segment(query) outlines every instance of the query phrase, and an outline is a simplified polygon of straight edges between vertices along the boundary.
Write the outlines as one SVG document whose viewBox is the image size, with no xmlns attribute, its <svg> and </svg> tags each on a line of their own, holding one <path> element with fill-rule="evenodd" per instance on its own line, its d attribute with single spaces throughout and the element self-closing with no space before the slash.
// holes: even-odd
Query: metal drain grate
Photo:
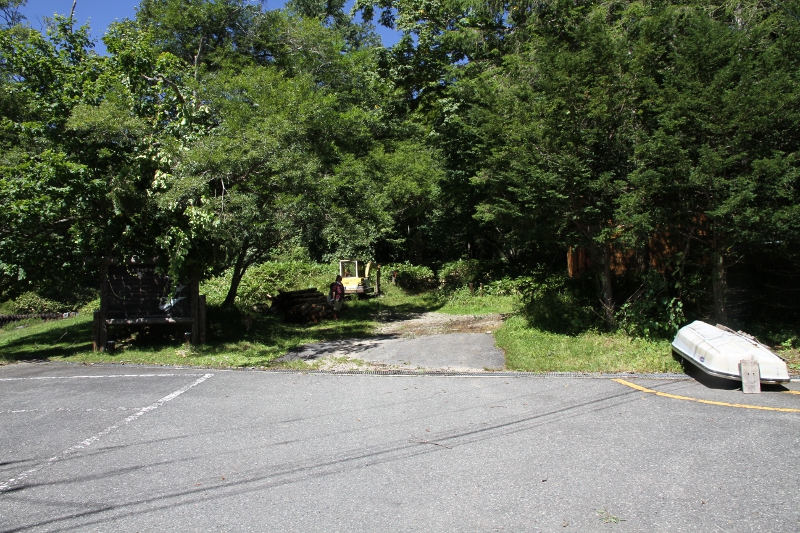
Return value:
<svg viewBox="0 0 800 533">
<path fill-rule="evenodd" d="M 390 369 L 382 370 L 325 370 L 311 369 L 307 370 L 287 369 L 264 369 L 265 372 L 302 374 L 347 375 L 403 376 L 410 377 L 472 377 L 495 378 L 556 378 L 601 379 L 626 378 L 659 379 L 669 380 L 684 379 L 692 379 L 684 374 L 662 373 L 647 374 L 627 373 L 596 373 L 562 372 L 537 373 L 531 372 L 512 372 L 504 371 L 494 372 L 488 371 L 480 372 L 436 370 L 394 370 Z"/>
</svg>

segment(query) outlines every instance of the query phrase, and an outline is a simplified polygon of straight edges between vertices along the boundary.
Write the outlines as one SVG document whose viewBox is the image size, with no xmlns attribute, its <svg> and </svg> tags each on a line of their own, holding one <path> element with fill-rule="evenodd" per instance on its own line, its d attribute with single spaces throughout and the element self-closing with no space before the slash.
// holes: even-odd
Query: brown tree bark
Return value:
<svg viewBox="0 0 800 533">
<path fill-rule="evenodd" d="M 600 281 L 601 302 L 603 306 L 604 324 L 607 330 L 611 330 L 616 326 L 615 317 L 615 307 L 612 275 L 610 267 L 611 252 L 610 245 L 606 243 L 600 244 L 594 243 L 591 247 L 593 264 L 598 274 Z"/>
<path fill-rule="evenodd" d="M 714 312 L 714 318 L 717 323 L 727 325 L 728 321 L 726 300 L 727 294 L 727 276 L 725 258 L 722 253 L 716 252 L 713 259 L 712 274 L 712 285 Z"/>
<path fill-rule="evenodd" d="M 251 264 L 247 259 L 250 248 L 249 238 L 245 238 L 243 242 L 235 263 L 230 287 L 222 306 L 225 307 L 233 307 L 239 286 L 244 275 Z"/>
</svg>

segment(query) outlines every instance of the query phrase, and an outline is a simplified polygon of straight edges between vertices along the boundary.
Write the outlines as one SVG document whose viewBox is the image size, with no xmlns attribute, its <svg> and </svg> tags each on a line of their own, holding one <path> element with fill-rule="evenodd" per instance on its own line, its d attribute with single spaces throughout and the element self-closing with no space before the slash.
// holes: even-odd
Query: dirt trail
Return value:
<svg viewBox="0 0 800 533">
<path fill-rule="evenodd" d="M 383 322 L 377 332 L 382 335 L 400 335 L 404 337 L 456 333 L 493 333 L 502 325 L 503 316 L 499 314 L 479 315 L 454 315 L 430 312 L 414 314 L 400 319 Z"/>
<path fill-rule="evenodd" d="M 315 368 L 323 370 L 340 371 L 390 369 L 424 369 L 481 371 L 498 370 L 504 367 L 504 357 L 501 350 L 495 347 L 491 336 L 502 324 L 503 316 L 499 314 L 483 315 L 451 315 L 439 313 L 426 312 L 395 318 L 385 319 L 377 329 L 375 337 L 331 341 L 305 346 L 299 350 L 288 353 L 279 359 L 280 361 L 303 360 Z"/>
</svg>

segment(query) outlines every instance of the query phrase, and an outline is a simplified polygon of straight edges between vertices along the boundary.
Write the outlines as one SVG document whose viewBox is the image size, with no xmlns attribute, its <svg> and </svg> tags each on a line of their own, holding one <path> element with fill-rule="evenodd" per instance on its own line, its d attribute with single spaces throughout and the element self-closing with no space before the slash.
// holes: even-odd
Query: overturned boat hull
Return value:
<svg viewBox="0 0 800 533">
<path fill-rule="evenodd" d="M 741 380 L 739 361 L 752 359 L 759 363 L 760 383 L 778 383 L 791 381 L 786 363 L 765 346 L 754 339 L 731 331 L 727 331 L 701 321 L 695 321 L 679 330 L 672 344 L 673 349 L 685 359 L 708 374 L 732 380 Z"/>
</svg>

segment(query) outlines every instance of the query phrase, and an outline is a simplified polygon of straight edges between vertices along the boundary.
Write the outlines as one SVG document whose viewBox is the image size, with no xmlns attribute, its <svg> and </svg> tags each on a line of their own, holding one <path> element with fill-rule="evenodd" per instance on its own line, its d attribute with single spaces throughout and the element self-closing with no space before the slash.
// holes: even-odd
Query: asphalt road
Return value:
<svg viewBox="0 0 800 533">
<path fill-rule="evenodd" d="M 108 366 L 31 365 L 0 366 L 0 531 L 548 531 L 800 531 L 800 396 L 778 388 L 754 396 L 689 379 L 667 380 L 628 379 L 633 384 L 674 396 L 660 396 L 608 379 L 510 377 L 492 374 L 480 377 L 337 375 Z M 796 411 L 758 410 L 719 404 L 741 404 Z"/>
<path fill-rule="evenodd" d="M 468 371 L 501 370 L 505 365 L 505 356 L 502 350 L 496 347 L 493 335 L 484 333 L 451 333 L 449 334 L 429 335 L 407 338 L 388 335 L 365 338 L 336 340 L 306 345 L 283 356 L 280 360 L 285 361 L 295 359 L 312 360 L 328 357 L 354 357 L 364 361 L 410 370 L 425 369 L 434 369 L 444 371 Z"/>
</svg>

